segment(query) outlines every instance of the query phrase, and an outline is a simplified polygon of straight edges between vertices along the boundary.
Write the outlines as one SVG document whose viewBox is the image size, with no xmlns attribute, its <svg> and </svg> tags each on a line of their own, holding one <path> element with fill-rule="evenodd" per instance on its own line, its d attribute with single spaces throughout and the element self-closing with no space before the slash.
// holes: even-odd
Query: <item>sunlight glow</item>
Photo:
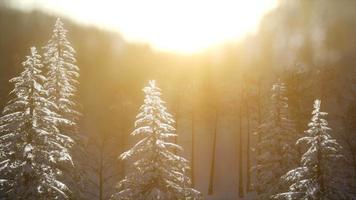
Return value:
<svg viewBox="0 0 356 200">
<path fill-rule="evenodd" d="M 68 16 L 78 21 L 117 30 L 128 40 L 148 43 L 157 49 L 182 53 L 190 53 L 200 51 L 215 45 L 218 45 L 228 41 L 235 41 L 240 39 L 248 33 L 255 31 L 262 16 L 271 9 L 276 6 L 278 0 L 149 0 L 70 0 L 30 0 L 26 1 L 19 1 L 22 7 L 34 7 Z"/>
</svg>

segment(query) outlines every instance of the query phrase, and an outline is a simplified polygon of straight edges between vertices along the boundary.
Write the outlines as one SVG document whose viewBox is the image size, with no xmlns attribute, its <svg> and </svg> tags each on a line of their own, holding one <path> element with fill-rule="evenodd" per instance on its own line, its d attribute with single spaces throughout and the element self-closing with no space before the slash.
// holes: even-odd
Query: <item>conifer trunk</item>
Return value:
<svg viewBox="0 0 356 200">
<path fill-rule="evenodd" d="M 262 81 L 258 80 L 258 92 L 257 96 L 258 94 L 257 101 L 258 117 L 258 124 L 261 125 L 262 121 L 261 106 L 262 108 L 261 103 L 261 82 Z M 260 134 L 259 136 L 259 140 L 258 142 L 262 141 L 261 140 Z"/>
<path fill-rule="evenodd" d="M 245 99 L 246 103 L 246 107 L 247 111 L 246 113 L 247 123 L 247 153 L 246 157 L 247 159 L 246 163 L 247 179 L 246 188 L 248 193 L 250 191 L 251 177 L 250 170 L 251 166 L 250 159 L 250 120 L 249 105 L 248 100 Z"/>
<path fill-rule="evenodd" d="M 217 109 L 215 109 L 214 126 L 213 137 L 212 154 L 212 159 L 210 171 L 209 186 L 208 191 L 208 195 L 212 195 L 214 191 L 214 186 L 215 168 L 216 151 L 216 147 L 217 129 L 217 124 L 218 118 Z"/>
<path fill-rule="evenodd" d="M 196 186 L 195 185 L 195 180 L 194 176 L 195 164 L 194 158 L 195 158 L 195 126 L 195 110 L 194 105 L 193 105 L 191 127 L 191 177 L 192 187 Z"/>
<path fill-rule="evenodd" d="M 99 174 L 99 200 L 103 200 L 103 192 L 104 188 L 103 181 L 103 144 L 102 142 L 100 149 L 100 153 Z"/>
<path fill-rule="evenodd" d="M 239 118 L 239 153 L 239 161 L 238 159 L 239 167 L 238 177 L 239 181 L 239 197 L 244 197 L 244 187 L 243 172 L 243 168 L 242 149 L 243 151 L 242 144 L 242 96 L 240 99 L 238 118 Z"/>
<path fill-rule="evenodd" d="M 257 118 L 258 122 L 258 126 L 260 126 L 262 123 L 262 113 L 261 96 L 261 80 L 259 79 L 257 84 L 257 114 L 258 114 Z M 258 167 L 260 164 L 260 162 L 258 158 L 261 154 L 261 152 L 260 148 L 257 148 L 257 158 L 256 163 Z M 261 134 L 258 134 L 257 139 L 257 144 L 261 144 L 260 143 L 262 139 Z M 257 194 L 260 194 L 260 191 L 257 187 Z M 261 172 L 258 170 L 256 170 L 257 175 Z"/>
</svg>

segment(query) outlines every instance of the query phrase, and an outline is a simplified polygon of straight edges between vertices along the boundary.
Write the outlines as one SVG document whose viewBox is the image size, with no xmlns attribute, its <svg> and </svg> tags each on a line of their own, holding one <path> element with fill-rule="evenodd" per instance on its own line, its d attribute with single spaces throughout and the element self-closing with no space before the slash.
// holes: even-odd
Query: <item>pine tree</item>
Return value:
<svg viewBox="0 0 356 200">
<path fill-rule="evenodd" d="M 297 166 L 297 151 L 293 148 L 297 135 L 292 121 L 288 119 L 288 108 L 287 99 L 285 96 L 286 89 L 284 84 L 280 81 L 279 81 L 273 85 L 272 92 L 270 112 L 268 117 L 264 123 L 259 127 L 257 132 L 261 138 L 261 142 L 258 144 L 257 148 L 260 153 L 257 158 L 257 165 L 253 168 L 256 172 L 256 181 L 255 186 L 260 200 L 261 199 L 269 199 L 269 197 L 279 191 L 282 191 L 283 187 L 280 183 L 280 177 L 286 173 L 290 169 Z"/>
<path fill-rule="evenodd" d="M 83 172 L 81 165 L 85 165 L 81 160 L 81 155 L 85 154 L 83 140 L 83 136 L 78 134 L 79 129 L 78 122 L 80 114 L 78 110 L 78 106 L 76 102 L 76 96 L 79 74 L 79 68 L 76 66 L 75 51 L 67 38 L 67 32 L 61 20 L 57 17 L 54 27 L 51 38 L 43 48 L 44 52 L 44 62 L 47 81 L 44 86 L 50 96 L 51 101 L 54 102 L 57 108 L 57 113 L 63 118 L 72 122 L 70 125 L 60 124 L 59 127 L 60 132 L 74 139 L 76 144 L 72 149 L 71 155 L 73 156 L 73 160 L 76 167 L 74 169 L 65 169 L 65 181 L 69 186 L 70 184 L 73 191 L 73 195 L 77 197 L 83 194 L 84 184 L 84 177 L 86 177 Z"/>
<path fill-rule="evenodd" d="M 45 85 L 45 87 L 48 91 L 52 99 L 57 106 L 59 112 L 64 118 L 69 120 L 73 122 L 72 129 L 75 129 L 78 118 L 80 114 L 77 110 L 77 106 L 75 100 L 79 75 L 79 68 L 75 64 L 76 61 L 75 56 L 75 51 L 68 40 L 66 35 L 67 31 L 63 26 L 62 21 L 58 18 L 54 26 L 53 33 L 51 38 L 43 49 L 45 50 L 44 57 L 44 64 L 46 65 L 47 75 L 48 80 Z"/>
<path fill-rule="evenodd" d="M 328 126 L 328 122 L 324 117 L 328 114 L 320 111 L 321 100 L 315 100 L 314 105 L 314 109 L 312 113 L 312 118 L 309 124 L 309 129 L 305 132 L 307 136 L 300 138 L 297 142 L 297 144 L 304 144 L 308 145 L 308 149 L 301 158 L 301 162 L 302 166 L 294 169 L 285 174 L 282 178 L 285 182 L 290 184 L 288 192 L 278 194 L 273 197 L 276 199 L 299 200 L 299 199 L 312 200 L 330 200 L 355 199 L 355 196 L 350 193 L 348 186 L 343 185 L 344 180 L 340 178 L 336 164 L 340 162 L 343 158 L 341 151 L 341 147 L 336 140 L 332 138 L 329 132 L 331 130 Z"/>
<path fill-rule="evenodd" d="M 23 199 L 30 200 L 53 199 L 67 199 L 69 190 L 58 178 L 61 173 L 59 165 L 63 163 L 71 163 L 71 157 L 68 151 L 73 142 L 71 138 L 60 133 L 57 127 L 58 123 L 71 124 L 68 120 L 62 119 L 55 111 L 56 105 L 47 98 L 47 91 L 42 87 L 47 78 L 41 75 L 42 65 L 38 54 L 35 47 L 31 47 L 31 53 L 23 63 L 24 71 L 17 77 L 10 80 L 14 84 L 14 88 L 10 94 L 14 96 L 8 103 L 4 109 L 3 115 L 0 119 L 0 150 L 1 154 L 0 163 L 0 175 L 1 179 L 0 196 L 5 199 Z"/>
<path fill-rule="evenodd" d="M 113 195 L 111 199 L 126 200 L 156 200 L 160 199 L 164 200 L 183 199 L 201 199 L 200 193 L 189 187 L 190 181 L 187 171 L 189 167 L 187 160 L 173 153 L 175 149 L 180 150 L 183 148 L 173 143 L 169 143 L 168 139 L 176 136 L 175 131 L 172 125 L 174 122 L 171 115 L 167 111 L 163 101 L 160 98 L 161 94 L 160 89 L 156 86 L 155 81 L 149 81 L 149 85 L 143 89 L 145 96 L 144 103 L 140 108 L 140 113 L 136 116 L 137 120 L 135 124 L 136 129 L 130 134 L 134 136 L 138 135 L 144 138 L 129 150 L 121 154 L 120 158 L 124 160 L 130 159 L 133 165 L 129 173 L 118 185 L 118 192 Z"/>
</svg>

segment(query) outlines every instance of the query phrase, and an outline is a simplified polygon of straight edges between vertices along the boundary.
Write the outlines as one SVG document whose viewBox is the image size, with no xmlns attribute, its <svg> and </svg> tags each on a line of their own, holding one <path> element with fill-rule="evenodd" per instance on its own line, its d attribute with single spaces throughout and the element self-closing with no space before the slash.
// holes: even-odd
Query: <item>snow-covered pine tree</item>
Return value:
<svg viewBox="0 0 356 200">
<path fill-rule="evenodd" d="M 149 85 L 143 89 L 145 96 L 144 103 L 140 108 L 140 113 L 136 116 L 137 120 L 135 124 L 136 129 L 130 134 L 134 136 L 138 135 L 144 138 L 140 141 L 129 150 L 121 154 L 120 158 L 124 160 L 129 159 L 132 163 L 132 168 L 130 168 L 129 173 L 124 179 L 119 182 L 118 187 L 118 192 L 112 195 L 112 200 L 162 200 L 193 199 L 191 200 L 201 199 L 201 193 L 190 187 L 190 179 L 187 172 L 189 168 L 187 160 L 173 153 L 175 149 L 181 150 L 183 148 L 173 143 L 169 143 L 168 139 L 176 136 L 175 131 L 172 125 L 174 122 L 171 115 L 167 111 L 163 101 L 161 99 L 161 94 L 160 89 L 156 86 L 155 81 L 149 81 Z"/>
<path fill-rule="evenodd" d="M 280 177 L 293 168 L 297 166 L 297 152 L 294 146 L 297 136 L 293 122 L 288 119 L 288 107 L 287 98 L 285 95 L 286 89 L 284 84 L 279 80 L 272 86 L 272 91 L 270 111 L 269 115 L 265 121 L 259 127 L 257 131 L 262 141 L 258 144 L 257 148 L 260 153 L 257 158 L 257 165 L 252 168 L 256 173 L 256 180 L 254 186 L 258 194 L 258 198 L 264 200 L 269 199 L 270 196 L 280 191 L 283 191 L 283 187 L 280 183 Z"/>
<path fill-rule="evenodd" d="M 70 169 L 64 168 L 65 174 L 63 181 L 69 186 L 71 187 L 73 198 L 83 198 L 84 181 L 85 173 L 81 166 L 85 165 L 82 156 L 85 152 L 83 140 L 85 141 L 84 136 L 79 134 L 79 129 L 78 122 L 80 114 L 76 100 L 76 96 L 79 74 L 79 69 L 76 63 L 75 55 L 76 53 L 71 44 L 67 38 L 67 31 L 59 17 L 57 19 L 54 26 L 51 38 L 43 48 L 44 52 L 44 62 L 47 81 L 44 86 L 49 93 L 51 101 L 54 102 L 57 108 L 57 113 L 63 118 L 72 122 L 70 125 L 66 124 L 60 124 L 59 129 L 62 134 L 69 136 L 74 139 L 76 145 L 73 146 L 71 154 L 72 155 L 75 167 Z"/>
<path fill-rule="evenodd" d="M 1 182 L 0 193 L 1 199 L 41 200 L 50 199 L 66 199 L 69 191 L 65 184 L 57 180 L 62 171 L 58 167 L 59 163 L 71 163 L 71 157 L 67 149 L 74 143 L 70 137 L 60 134 L 57 127 L 58 123 L 70 123 L 69 121 L 61 118 L 57 113 L 53 111 L 56 105 L 47 98 L 47 92 L 43 87 L 43 83 L 46 79 L 41 73 L 42 65 L 38 54 L 35 47 L 31 47 L 31 53 L 23 63 L 24 70 L 19 76 L 9 80 L 14 84 L 14 88 L 10 93 L 13 97 L 4 108 L 3 115 L 0 119 L 0 150 L 1 154 L 0 163 L 0 172 Z"/>
<path fill-rule="evenodd" d="M 51 38 L 43 48 L 44 50 L 44 64 L 46 68 L 47 76 L 46 74 L 47 80 L 45 87 L 49 93 L 52 101 L 57 105 L 59 114 L 64 118 L 73 122 L 70 127 L 66 127 L 66 131 L 76 132 L 78 127 L 76 124 L 80 115 L 75 99 L 77 89 L 79 74 L 79 68 L 76 66 L 75 51 L 68 40 L 66 35 L 67 31 L 63 26 L 62 21 L 58 18 L 56 21 Z"/>
<path fill-rule="evenodd" d="M 328 126 L 328 122 L 324 117 L 328 114 L 325 112 L 320 111 L 321 100 L 315 100 L 311 121 L 309 124 L 309 129 L 305 132 L 307 136 L 302 137 L 297 141 L 297 145 L 302 143 L 306 144 L 308 148 L 301 158 L 301 166 L 294 169 L 285 174 L 282 178 L 286 183 L 290 184 L 288 192 L 276 194 L 273 199 L 298 200 L 302 199 L 309 200 L 346 200 L 356 199 L 355 194 L 351 194 L 349 186 L 344 185 L 344 180 L 339 176 L 340 174 L 337 165 L 343 158 L 341 151 L 341 147 L 336 140 L 332 138 L 328 131 L 332 130 Z"/>
</svg>

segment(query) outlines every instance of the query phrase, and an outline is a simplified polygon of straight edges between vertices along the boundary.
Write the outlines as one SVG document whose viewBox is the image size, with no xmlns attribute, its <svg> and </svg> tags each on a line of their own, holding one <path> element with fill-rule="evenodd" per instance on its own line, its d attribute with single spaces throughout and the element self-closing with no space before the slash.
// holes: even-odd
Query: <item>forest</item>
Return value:
<svg viewBox="0 0 356 200">
<path fill-rule="evenodd" d="M 0 199 L 13 200 L 72 199 L 77 200 L 176 200 L 181 199 L 190 200 L 266 200 L 270 199 L 291 200 L 356 200 L 356 1 L 313 0 L 287 1 L 280 0 L 277 7 L 266 14 L 259 23 L 258 30 L 235 42 L 231 42 L 194 54 L 178 54 L 157 50 L 145 43 L 128 41 L 118 32 L 76 22 L 68 18 L 49 14 L 40 10 L 23 11 L 0 1 Z"/>
</svg>

